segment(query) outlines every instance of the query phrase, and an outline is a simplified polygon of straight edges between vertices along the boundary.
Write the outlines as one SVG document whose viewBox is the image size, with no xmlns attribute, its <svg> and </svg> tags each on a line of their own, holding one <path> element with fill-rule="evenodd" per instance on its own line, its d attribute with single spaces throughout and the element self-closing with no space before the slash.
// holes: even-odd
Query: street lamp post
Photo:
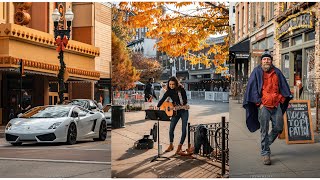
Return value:
<svg viewBox="0 0 320 180">
<path fill-rule="evenodd" d="M 60 62 L 60 69 L 58 75 L 59 93 L 58 91 L 59 97 L 59 104 L 62 104 L 64 99 L 63 94 L 66 90 L 64 82 L 64 77 L 66 66 L 64 62 L 64 51 L 69 39 L 70 39 L 70 33 L 71 29 L 70 29 L 72 21 L 74 17 L 74 15 L 69 6 L 69 8 L 65 14 L 65 18 L 67 22 L 67 29 L 59 29 L 58 24 L 61 16 L 57 8 L 53 11 L 52 18 L 54 22 L 54 33 L 55 43 L 58 45 L 57 50 L 59 54 L 58 58 Z"/>
<path fill-rule="evenodd" d="M 170 62 L 170 66 L 171 76 L 176 76 L 176 71 L 174 61 L 171 57 L 169 61 Z"/>
</svg>

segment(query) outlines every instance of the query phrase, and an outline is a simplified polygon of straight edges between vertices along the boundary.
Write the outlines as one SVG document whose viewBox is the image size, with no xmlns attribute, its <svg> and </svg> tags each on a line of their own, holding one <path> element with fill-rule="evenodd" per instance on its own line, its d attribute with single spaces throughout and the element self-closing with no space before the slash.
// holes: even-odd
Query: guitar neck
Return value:
<svg viewBox="0 0 320 180">
<path fill-rule="evenodd" d="M 175 105 L 174 110 L 179 110 L 183 109 L 186 110 L 190 109 L 190 106 L 189 105 L 186 105 L 182 106 L 176 106 Z"/>
</svg>

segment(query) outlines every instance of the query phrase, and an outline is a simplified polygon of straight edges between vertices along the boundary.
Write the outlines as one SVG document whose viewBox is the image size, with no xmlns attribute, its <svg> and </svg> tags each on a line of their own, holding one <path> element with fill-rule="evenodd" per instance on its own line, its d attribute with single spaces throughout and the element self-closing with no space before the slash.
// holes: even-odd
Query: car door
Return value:
<svg viewBox="0 0 320 180">
<path fill-rule="evenodd" d="M 79 107 L 79 123 L 81 127 L 82 136 L 84 137 L 88 137 L 94 134 L 94 132 L 93 132 L 97 122 L 97 119 L 94 112 L 89 111 L 83 108 Z"/>
</svg>

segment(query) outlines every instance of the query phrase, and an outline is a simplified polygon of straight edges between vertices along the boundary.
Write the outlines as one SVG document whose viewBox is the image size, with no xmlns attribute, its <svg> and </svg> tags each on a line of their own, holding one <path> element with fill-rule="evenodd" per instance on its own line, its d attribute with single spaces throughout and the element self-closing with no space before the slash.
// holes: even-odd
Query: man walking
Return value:
<svg viewBox="0 0 320 180">
<path fill-rule="evenodd" d="M 153 83 L 154 83 L 154 78 L 149 78 L 148 84 L 147 84 L 145 89 L 144 91 L 145 97 L 144 95 L 145 99 L 145 102 L 152 102 L 152 100 L 153 96 L 156 100 L 157 98 L 155 94 Z M 146 119 L 148 119 L 147 112 L 145 118 Z"/>
<path fill-rule="evenodd" d="M 289 101 L 293 98 L 290 92 L 289 86 L 284 76 L 281 71 L 272 64 L 273 59 L 271 53 L 267 50 L 261 55 L 261 65 L 258 65 L 252 72 L 248 81 L 247 87 L 244 98 L 243 106 L 246 110 L 246 123 L 248 128 L 250 132 L 254 132 L 260 128 L 261 136 L 261 155 L 263 159 L 263 163 L 266 165 L 271 165 L 271 161 L 270 156 L 271 152 L 270 149 L 270 145 L 274 142 L 278 135 L 282 133 L 283 127 L 283 115 L 286 110 L 288 106 Z M 269 120 L 273 121 L 272 122 L 272 129 L 269 134 Z"/>
</svg>

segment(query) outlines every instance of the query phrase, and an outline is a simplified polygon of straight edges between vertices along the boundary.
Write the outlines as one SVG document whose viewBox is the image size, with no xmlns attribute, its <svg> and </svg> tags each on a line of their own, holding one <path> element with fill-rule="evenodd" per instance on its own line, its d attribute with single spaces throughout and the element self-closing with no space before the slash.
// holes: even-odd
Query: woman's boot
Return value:
<svg viewBox="0 0 320 180">
<path fill-rule="evenodd" d="M 175 154 L 180 155 L 182 152 L 182 144 L 179 144 Z"/>
<path fill-rule="evenodd" d="M 174 148 L 173 144 L 171 142 L 170 145 L 168 147 L 165 151 L 165 152 L 169 152 L 173 150 Z"/>
</svg>

